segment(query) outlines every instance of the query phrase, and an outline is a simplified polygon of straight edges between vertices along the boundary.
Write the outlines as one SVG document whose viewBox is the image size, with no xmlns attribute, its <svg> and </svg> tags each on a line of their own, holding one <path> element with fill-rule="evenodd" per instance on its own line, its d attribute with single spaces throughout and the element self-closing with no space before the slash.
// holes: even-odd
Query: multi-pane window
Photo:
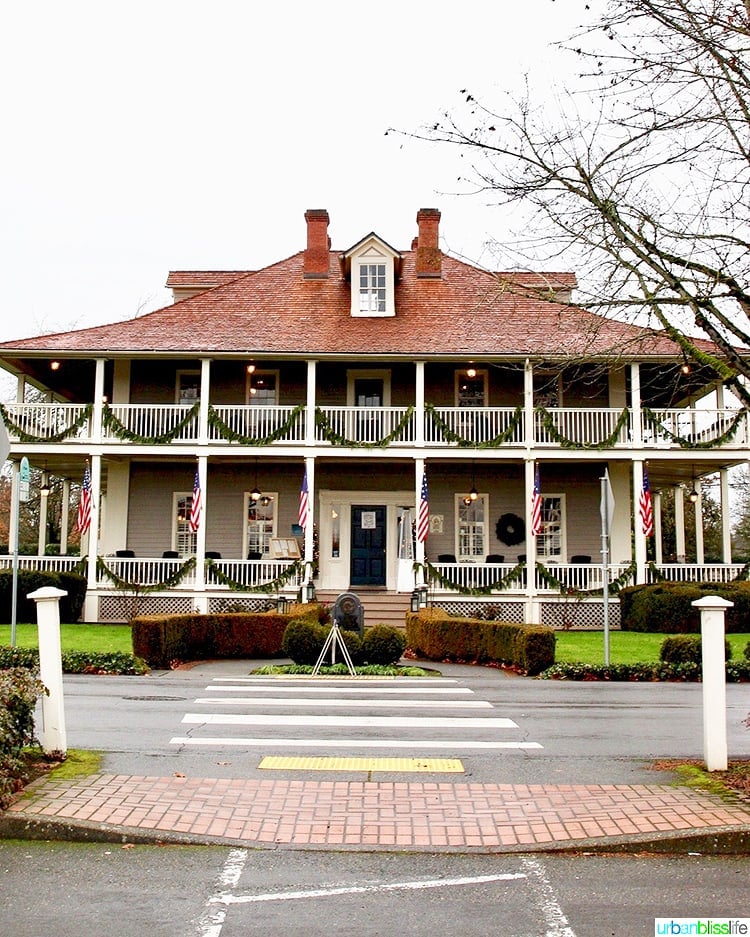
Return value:
<svg viewBox="0 0 750 937">
<path fill-rule="evenodd" d="M 474 500 L 468 500 L 465 495 L 456 495 L 458 521 L 457 540 L 458 560 L 484 558 L 487 552 L 487 526 L 486 522 L 487 508 L 485 497 L 480 495 Z"/>
<path fill-rule="evenodd" d="M 386 265 L 382 263 L 361 263 L 359 267 L 359 313 L 386 313 Z"/>
<path fill-rule="evenodd" d="M 177 493 L 174 500 L 173 547 L 182 556 L 194 555 L 196 551 L 197 534 L 190 530 L 189 522 L 192 505 L 192 493 Z"/>
<path fill-rule="evenodd" d="M 247 554 L 259 554 L 263 557 L 270 555 L 270 541 L 275 536 L 276 522 L 275 506 L 277 502 L 276 494 L 263 492 L 257 500 L 251 499 L 248 494 L 246 520 Z"/>
<path fill-rule="evenodd" d="M 486 394 L 487 372 L 474 372 L 473 375 L 465 371 L 457 372 L 456 396 L 457 406 L 462 407 L 480 408 L 486 406 Z"/>
<path fill-rule="evenodd" d="M 541 516 L 542 525 L 541 532 L 537 537 L 536 552 L 539 559 L 555 559 L 559 561 L 565 556 L 564 531 L 564 499 L 562 495 L 542 495 Z"/>
<path fill-rule="evenodd" d="M 274 406 L 277 402 L 277 376 L 275 372 L 256 371 L 249 376 L 248 389 L 248 401 L 251 405 L 258 406 Z"/>
</svg>

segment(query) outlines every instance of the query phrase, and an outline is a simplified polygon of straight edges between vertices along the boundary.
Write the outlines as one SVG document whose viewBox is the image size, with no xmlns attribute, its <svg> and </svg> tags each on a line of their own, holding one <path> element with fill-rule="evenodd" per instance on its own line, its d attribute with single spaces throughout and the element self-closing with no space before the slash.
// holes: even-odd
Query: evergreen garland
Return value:
<svg viewBox="0 0 750 937">
<path fill-rule="evenodd" d="M 206 559 L 206 565 L 207 569 L 218 583 L 229 587 L 230 591 L 245 592 L 277 592 L 301 571 L 303 565 L 302 561 L 294 560 L 275 580 L 270 581 L 253 586 L 249 586 L 226 575 L 211 559 Z"/>
<path fill-rule="evenodd" d="M 329 420 L 318 407 L 315 412 L 315 424 L 322 432 L 326 440 L 337 446 L 344 446 L 352 448 L 385 448 L 399 436 L 410 420 L 414 412 L 414 406 L 409 406 L 396 427 L 386 436 L 375 442 L 365 442 L 349 439 L 335 432 L 331 426 Z"/>
<path fill-rule="evenodd" d="M 199 411 L 200 402 L 196 401 L 180 422 L 170 430 L 157 436 L 146 436 L 129 430 L 114 414 L 108 404 L 104 405 L 102 416 L 103 426 L 121 440 L 126 440 L 143 444 L 161 444 L 173 441 L 181 432 L 195 417 Z"/>
<path fill-rule="evenodd" d="M 523 416 L 523 407 L 519 405 L 516 409 L 507 428 L 491 439 L 480 442 L 465 437 L 454 432 L 439 415 L 433 405 L 426 403 L 424 407 L 425 413 L 429 415 L 438 430 L 446 441 L 457 443 L 459 447 L 468 447 L 480 449 L 497 448 L 509 441 L 513 436 Z"/>
<path fill-rule="evenodd" d="M 93 404 L 89 403 L 83 409 L 79 415 L 69 426 L 57 433 L 45 436 L 28 433 L 10 416 L 6 407 L 0 403 L 0 415 L 7 428 L 17 434 L 20 441 L 29 443 L 42 442 L 59 442 L 74 435 L 90 418 L 93 411 Z"/>
<path fill-rule="evenodd" d="M 97 557 L 97 572 L 107 578 L 118 589 L 126 591 L 136 591 L 142 593 L 146 593 L 174 588 L 195 568 L 196 562 L 195 557 L 190 557 L 171 575 L 161 582 L 147 585 L 137 582 L 128 581 L 121 578 L 108 568 L 101 557 Z"/>
<path fill-rule="evenodd" d="M 680 436 L 679 434 L 673 433 L 663 425 L 654 411 L 647 407 L 643 407 L 642 410 L 647 422 L 657 434 L 662 434 L 678 444 L 683 449 L 703 449 L 708 450 L 722 445 L 734 437 L 741 423 L 745 417 L 745 412 L 744 408 L 738 410 L 727 429 L 712 440 L 699 441 Z"/>
<path fill-rule="evenodd" d="M 526 567 L 526 563 L 522 562 L 518 564 L 504 576 L 485 586 L 469 587 L 461 585 L 441 574 L 428 560 L 423 565 L 415 563 L 413 568 L 415 572 L 422 570 L 426 581 L 439 583 L 442 587 L 461 594 L 477 596 L 482 595 L 490 595 L 495 592 L 509 588 L 515 581 L 521 578 Z"/>
<path fill-rule="evenodd" d="M 253 446 L 264 446 L 274 442 L 283 436 L 289 431 L 300 414 L 304 409 L 304 405 L 300 404 L 293 409 L 283 424 L 264 437 L 244 435 L 233 430 L 220 418 L 213 406 L 208 407 L 208 423 L 217 430 L 221 437 L 232 442 L 238 442 L 244 445 Z"/>
<path fill-rule="evenodd" d="M 543 428 L 555 442 L 559 443 L 562 448 L 584 450 L 594 449 L 599 450 L 613 447 L 617 441 L 620 433 L 627 422 L 629 412 L 627 408 L 623 409 L 611 434 L 604 439 L 594 442 L 580 443 L 563 436 L 557 429 L 552 416 L 548 409 L 540 406 L 535 408 L 535 414 L 541 418 Z"/>
</svg>

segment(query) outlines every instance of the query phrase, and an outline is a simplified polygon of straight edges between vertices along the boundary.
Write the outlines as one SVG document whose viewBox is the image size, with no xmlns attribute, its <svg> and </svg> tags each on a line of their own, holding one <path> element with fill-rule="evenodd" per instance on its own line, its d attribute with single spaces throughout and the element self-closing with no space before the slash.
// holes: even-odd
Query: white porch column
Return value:
<svg viewBox="0 0 750 937">
<path fill-rule="evenodd" d="M 662 524 L 662 495 L 661 491 L 657 491 L 652 494 L 654 521 L 654 535 L 655 557 L 655 562 L 658 567 L 663 561 Z"/>
<path fill-rule="evenodd" d="M 308 509 L 307 522 L 304 532 L 304 569 L 303 582 L 308 582 L 312 580 L 313 576 L 314 544 L 314 524 L 316 515 L 315 508 L 315 457 L 305 457 L 305 470 L 307 478 L 308 494 Z"/>
<path fill-rule="evenodd" d="M 534 486 L 535 464 L 533 458 L 526 458 L 525 463 L 525 512 L 526 538 L 526 612 L 525 616 L 527 623 L 534 624 L 540 623 L 540 606 L 537 600 L 535 584 L 536 550 L 536 538 L 532 534 L 532 502 Z"/>
<path fill-rule="evenodd" d="M 685 527 L 684 504 L 684 489 L 682 485 L 677 485 L 674 490 L 674 519 L 676 551 L 676 561 L 682 563 L 686 562 Z"/>
<path fill-rule="evenodd" d="M 198 442 L 202 445 L 208 445 L 208 413 L 210 402 L 210 379 L 211 359 L 205 358 L 201 360 L 200 392 L 199 407 L 198 432 Z"/>
<path fill-rule="evenodd" d="M 49 501 L 49 478 L 48 474 L 45 470 L 41 475 L 40 479 L 39 500 L 38 537 L 38 544 L 37 555 L 41 557 L 45 555 L 47 538 L 47 525 Z"/>
<path fill-rule="evenodd" d="M 415 368 L 415 445 L 418 447 L 424 447 L 425 441 L 425 397 L 424 393 L 425 387 L 425 379 L 424 377 L 425 361 L 415 361 Z M 419 476 L 418 487 L 421 487 L 421 473 Z"/>
<path fill-rule="evenodd" d="M 18 521 L 18 517 L 20 506 L 19 492 L 20 480 L 20 460 L 14 459 L 11 464 L 12 475 L 11 480 L 11 497 L 8 538 L 9 539 L 8 548 L 10 554 L 14 554 L 17 550 L 18 546 L 17 541 L 17 535 L 19 526 Z"/>
<path fill-rule="evenodd" d="M 24 375 L 18 375 L 16 385 L 16 403 L 23 403 L 25 400 L 25 391 L 26 383 Z"/>
<path fill-rule="evenodd" d="M 414 463 L 415 467 L 414 489 L 415 489 L 415 519 L 418 523 L 421 498 L 422 479 L 426 469 L 425 459 L 417 458 Z M 416 538 L 415 562 L 422 565 L 425 563 L 425 554 L 426 556 L 425 542 Z M 419 577 L 419 584 L 424 584 L 424 578 L 421 574 Z M 429 478 L 428 480 L 428 493 L 429 491 Z"/>
<path fill-rule="evenodd" d="M 101 499 L 101 455 L 92 455 L 90 461 L 91 506 L 90 513 L 90 525 L 87 533 L 81 537 L 81 556 L 88 555 L 87 584 L 87 590 L 84 611 L 84 620 L 90 622 L 99 620 L 98 598 L 96 594 L 97 582 L 97 559 L 99 551 L 99 541 L 98 537 Z M 101 393 L 99 399 L 101 403 Z"/>
<path fill-rule="evenodd" d="M 641 447 L 643 442 L 642 429 L 641 396 L 640 374 L 638 362 L 630 365 L 631 385 L 631 428 L 633 445 L 637 448 Z"/>
<path fill-rule="evenodd" d="M 647 543 L 640 518 L 639 504 L 643 486 L 643 460 L 633 460 L 633 496 L 632 500 L 633 510 L 632 514 L 636 570 L 636 584 L 642 584 L 647 582 L 646 568 L 647 564 Z"/>
<path fill-rule="evenodd" d="M 720 491 L 721 525 L 722 525 L 722 558 L 723 562 L 728 564 L 732 562 L 731 531 L 730 501 L 729 496 L 729 474 L 727 469 L 724 468 L 719 471 Z"/>
<path fill-rule="evenodd" d="M 529 359 L 526 359 L 524 367 L 524 388 L 523 392 L 524 400 L 524 428 L 525 444 L 528 450 L 534 443 L 534 398 L 533 375 L 533 368 Z"/>
<path fill-rule="evenodd" d="M 207 613 L 208 609 L 207 598 L 205 594 L 206 583 L 205 574 L 206 533 L 208 513 L 207 466 L 207 455 L 198 455 L 197 468 L 199 478 L 201 497 L 201 511 L 200 522 L 196 534 L 196 557 L 195 582 L 194 586 L 196 593 L 205 593 L 196 597 L 196 607 L 198 612 Z"/>
<path fill-rule="evenodd" d="M 71 486 L 70 479 L 64 478 L 62 485 L 61 520 L 60 535 L 60 555 L 66 555 L 68 547 L 69 521 L 70 488 Z"/>
<path fill-rule="evenodd" d="M 104 380 L 105 360 L 101 358 L 97 358 L 95 362 L 95 379 L 93 409 L 92 428 L 92 435 L 94 440 L 101 441 L 102 437 L 102 417 L 104 401 Z"/>
<path fill-rule="evenodd" d="M 698 495 L 698 499 L 695 503 L 694 508 L 694 514 L 696 553 L 696 564 L 704 564 L 704 537 L 703 524 L 702 501 L 702 485 L 700 479 L 696 479 L 694 483 L 694 489 Z"/>
<path fill-rule="evenodd" d="M 310 358 L 307 362 L 307 377 L 306 400 L 305 425 L 305 444 L 308 446 L 314 446 L 316 441 L 316 428 L 315 419 L 316 397 L 316 369 L 317 361 Z M 308 487 L 311 483 L 311 479 L 308 471 Z"/>
</svg>

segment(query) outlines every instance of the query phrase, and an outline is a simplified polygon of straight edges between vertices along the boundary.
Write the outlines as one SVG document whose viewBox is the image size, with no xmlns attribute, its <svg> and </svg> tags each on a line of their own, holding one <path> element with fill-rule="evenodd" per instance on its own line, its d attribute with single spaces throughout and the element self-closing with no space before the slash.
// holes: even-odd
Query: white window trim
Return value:
<svg viewBox="0 0 750 937">
<path fill-rule="evenodd" d="M 278 492 L 261 490 L 261 498 L 267 497 L 273 502 L 274 506 L 272 521 L 272 528 L 269 536 L 269 540 L 277 537 L 278 531 L 278 521 L 279 503 Z M 250 548 L 248 536 L 248 516 L 250 501 L 250 492 L 245 492 L 243 500 L 243 551 L 242 556 L 246 558 Z M 263 550 L 263 558 L 271 559 L 270 552 Z"/>
<path fill-rule="evenodd" d="M 567 514 L 565 494 L 556 492 L 547 492 L 541 491 L 544 515 L 544 500 L 548 498 L 556 498 L 560 500 L 560 518 L 559 522 L 560 550 L 559 554 L 552 554 L 543 552 L 539 547 L 540 539 L 544 539 L 544 532 L 537 537 L 537 544 L 536 555 L 539 560 L 545 560 L 554 561 L 558 563 L 567 563 L 567 551 L 566 518 Z"/>
<path fill-rule="evenodd" d="M 277 369 L 257 369 L 251 374 L 246 374 L 245 400 L 247 405 L 253 405 L 253 396 L 251 393 L 252 379 L 260 376 L 267 375 L 275 377 L 274 394 L 274 403 L 271 405 L 278 405 L 279 392 L 280 388 L 280 371 Z"/>
<path fill-rule="evenodd" d="M 189 519 L 187 515 L 184 522 L 187 529 L 187 535 L 192 547 L 186 551 L 180 550 L 178 541 L 180 524 L 178 518 L 178 508 L 180 500 L 192 501 L 193 491 L 177 491 L 173 492 L 172 501 L 172 507 L 171 542 L 170 549 L 179 551 L 180 556 L 190 556 L 195 555 L 197 533 L 190 532 L 188 527 Z"/>
<path fill-rule="evenodd" d="M 181 385 L 183 377 L 197 377 L 197 392 L 195 400 L 197 401 L 200 397 L 201 374 L 200 370 L 186 369 L 182 370 L 177 370 L 175 384 L 175 404 L 186 403 L 187 401 L 181 400 Z"/>
<path fill-rule="evenodd" d="M 355 369 L 347 371 L 347 407 L 356 407 L 355 386 L 356 379 L 381 379 L 383 382 L 383 400 L 382 407 L 391 407 L 391 371 L 388 369 Z"/>
<path fill-rule="evenodd" d="M 454 398 L 456 407 L 460 407 L 459 398 L 459 390 L 462 377 L 465 377 L 470 380 L 475 381 L 479 379 L 483 380 L 483 401 L 482 406 L 485 407 L 488 405 L 488 371 L 484 369 L 476 369 L 476 375 L 472 378 L 468 378 L 467 369 L 460 369 L 455 372 L 454 381 Z"/>
<path fill-rule="evenodd" d="M 395 316 L 395 296 L 394 283 L 395 277 L 394 256 L 390 251 L 380 246 L 382 242 L 370 237 L 351 257 L 350 277 L 351 291 L 351 304 L 350 313 L 352 317 L 363 318 L 383 318 Z M 360 266 L 374 264 L 380 264 L 385 266 L 385 311 L 360 311 Z"/>
<path fill-rule="evenodd" d="M 482 562 L 489 552 L 489 528 L 490 506 L 489 494 L 485 492 L 478 492 L 478 499 L 482 499 L 485 511 L 483 537 L 483 545 L 481 554 L 468 555 L 460 553 L 460 513 L 467 492 L 454 493 L 454 553 L 458 562 Z"/>
</svg>

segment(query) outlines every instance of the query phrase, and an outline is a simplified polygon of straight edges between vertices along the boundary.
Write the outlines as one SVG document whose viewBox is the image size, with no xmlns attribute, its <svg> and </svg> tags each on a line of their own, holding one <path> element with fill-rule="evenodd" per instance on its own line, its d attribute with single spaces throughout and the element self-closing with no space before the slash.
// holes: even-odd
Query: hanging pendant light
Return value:
<svg viewBox="0 0 750 937">
<path fill-rule="evenodd" d="M 250 492 L 250 497 L 252 501 L 256 502 L 260 500 L 262 493 L 259 488 L 257 480 L 258 474 L 258 460 L 256 456 L 255 465 L 255 483 L 253 488 Z"/>
</svg>

